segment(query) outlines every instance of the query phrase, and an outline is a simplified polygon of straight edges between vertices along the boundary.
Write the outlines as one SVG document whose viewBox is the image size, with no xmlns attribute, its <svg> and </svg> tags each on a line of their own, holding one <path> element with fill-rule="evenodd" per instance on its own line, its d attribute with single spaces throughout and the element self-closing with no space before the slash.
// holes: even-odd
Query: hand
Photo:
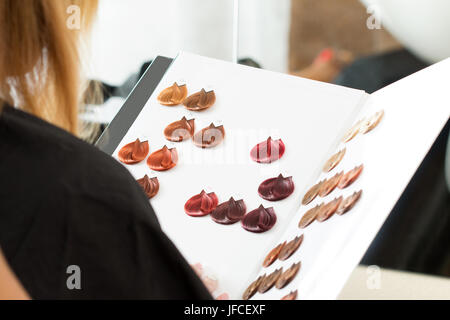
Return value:
<svg viewBox="0 0 450 320">
<path fill-rule="evenodd" d="M 215 299 L 220 300 L 228 300 L 230 296 L 226 293 L 222 293 L 218 295 L 214 294 L 218 289 L 218 280 L 216 279 L 212 276 L 206 273 L 203 267 L 200 263 L 195 263 L 197 264 L 191 265 L 191 266 L 202 281 L 208 290 Z"/>
</svg>

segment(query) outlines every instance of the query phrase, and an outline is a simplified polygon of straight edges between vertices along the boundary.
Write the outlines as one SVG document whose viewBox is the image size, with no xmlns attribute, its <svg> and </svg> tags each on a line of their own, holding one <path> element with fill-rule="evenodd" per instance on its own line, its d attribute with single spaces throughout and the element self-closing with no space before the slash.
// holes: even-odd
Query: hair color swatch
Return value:
<svg viewBox="0 0 450 320">
<path fill-rule="evenodd" d="M 137 180 L 138 184 L 141 186 L 148 198 L 149 199 L 153 198 L 158 192 L 159 190 L 159 182 L 157 177 L 154 177 L 150 178 L 146 175 L 142 178 Z"/>
<path fill-rule="evenodd" d="M 141 142 L 138 138 L 133 142 L 128 144 L 121 148 L 118 154 L 118 157 L 120 161 L 126 164 L 134 164 L 139 162 L 145 159 L 149 151 L 149 146 L 148 141 Z"/>
<path fill-rule="evenodd" d="M 215 192 L 207 193 L 202 189 L 201 193 L 194 196 L 189 199 L 185 204 L 184 209 L 185 213 L 189 215 L 194 217 L 198 217 L 207 215 L 213 211 L 216 207 L 218 203 L 218 199 Z"/>
<path fill-rule="evenodd" d="M 261 204 L 258 208 L 246 214 L 242 220 L 242 226 L 245 230 L 256 233 L 261 233 L 269 230 L 276 224 L 277 217 L 273 208 L 264 208 Z"/>
<path fill-rule="evenodd" d="M 223 126 L 224 125 L 216 126 L 212 122 L 209 126 L 196 133 L 193 138 L 193 141 L 196 146 L 202 148 L 212 148 L 220 144 L 224 140 L 225 134 L 225 130 Z"/>
<path fill-rule="evenodd" d="M 165 128 L 164 133 L 166 139 L 173 142 L 178 142 L 189 139 L 194 135 L 195 127 L 195 119 L 187 120 L 185 116 L 181 119 L 170 124 Z"/>
<path fill-rule="evenodd" d="M 188 97 L 183 101 L 183 105 L 189 110 L 194 111 L 201 111 L 205 110 L 209 108 L 215 103 L 216 99 L 216 98 L 215 94 L 213 90 L 209 91 L 205 91 L 205 89 L 201 89 L 200 91 L 193 94 Z"/>
<path fill-rule="evenodd" d="M 216 222 L 220 224 L 226 224 L 226 225 L 235 223 L 241 220 L 244 216 L 246 212 L 246 206 L 243 200 L 236 200 L 232 197 L 227 201 L 220 204 L 211 212 L 211 218 Z"/>
<path fill-rule="evenodd" d="M 250 154 L 252 160 L 259 163 L 270 163 L 275 161 L 281 158 L 285 151 L 285 145 L 281 139 L 275 140 L 274 141 L 270 136 L 267 140 L 257 144 L 251 151 Z"/>
<path fill-rule="evenodd" d="M 157 99 L 160 104 L 167 106 L 175 106 L 181 104 L 187 96 L 188 93 L 186 85 L 179 85 L 175 82 L 173 85 L 165 89 L 159 94 Z"/>
<path fill-rule="evenodd" d="M 165 171 L 175 167 L 178 161 L 178 154 L 176 148 L 169 149 L 166 145 L 163 148 L 152 153 L 147 160 L 147 164 L 150 169 L 157 171 Z"/>
<path fill-rule="evenodd" d="M 294 189 L 294 183 L 291 176 L 286 178 L 281 174 L 279 176 L 274 178 L 268 179 L 261 183 L 258 189 L 258 194 L 264 199 L 270 201 L 278 201 L 286 198 L 293 193 Z"/>
</svg>

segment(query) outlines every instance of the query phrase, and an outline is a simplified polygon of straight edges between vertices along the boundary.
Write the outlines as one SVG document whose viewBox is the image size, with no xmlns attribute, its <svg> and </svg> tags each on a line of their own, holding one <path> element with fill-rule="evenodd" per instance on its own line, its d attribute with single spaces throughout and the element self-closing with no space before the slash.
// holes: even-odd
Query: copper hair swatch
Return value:
<svg viewBox="0 0 450 320">
<path fill-rule="evenodd" d="M 164 133 L 166 139 L 173 142 L 178 142 L 189 139 L 194 135 L 195 127 L 195 119 L 187 120 L 185 116 L 181 119 L 170 124 L 165 128 Z"/>
<path fill-rule="evenodd" d="M 163 148 L 152 153 L 147 160 L 147 164 L 150 169 L 157 171 L 165 171 L 175 167 L 178 161 L 178 154 L 176 148 L 169 149 L 166 145 Z"/>
<path fill-rule="evenodd" d="M 118 157 L 120 161 L 126 164 L 134 164 L 144 160 L 147 155 L 149 151 L 149 146 L 148 141 L 141 142 L 138 138 L 133 142 L 128 144 L 121 148 L 118 153 Z"/>
<path fill-rule="evenodd" d="M 353 183 L 360 175 L 363 169 L 363 165 L 361 164 L 362 165 L 358 166 L 344 174 L 340 180 L 338 184 L 338 188 L 343 189 L 347 187 Z"/>
<path fill-rule="evenodd" d="M 175 82 L 173 85 L 161 91 L 161 93 L 159 94 L 157 99 L 160 104 L 167 106 L 175 106 L 181 104 L 187 96 L 188 93 L 186 85 L 179 85 Z"/>
</svg>

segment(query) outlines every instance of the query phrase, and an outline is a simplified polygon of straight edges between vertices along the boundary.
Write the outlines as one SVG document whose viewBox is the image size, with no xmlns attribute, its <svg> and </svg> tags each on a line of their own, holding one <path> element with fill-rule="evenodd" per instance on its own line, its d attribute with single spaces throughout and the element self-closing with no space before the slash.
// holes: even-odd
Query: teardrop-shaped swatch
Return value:
<svg viewBox="0 0 450 320">
<path fill-rule="evenodd" d="M 361 173 L 363 169 L 363 165 L 362 164 L 344 174 L 339 181 L 338 186 L 338 188 L 343 189 L 347 187 L 353 183 L 359 176 Z"/>
<path fill-rule="evenodd" d="M 228 201 L 220 204 L 211 212 L 211 218 L 216 222 L 220 224 L 232 224 L 237 222 L 242 219 L 246 212 L 246 206 L 243 200 L 236 201 L 232 196 Z"/>
<path fill-rule="evenodd" d="M 284 261 L 291 257 L 298 249 L 302 243 L 304 238 L 303 234 L 299 236 L 297 236 L 286 244 L 280 252 L 278 258 L 280 261 Z"/>
<path fill-rule="evenodd" d="M 137 180 L 137 181 L 142 188 L 149 199 L 153 198 L 158 192 L 159 190 L 159 182 L 157 178 L 158 177 L 154 177 L 150 178 L 146 175 L 142 178 Z"/>
<path fill-rule="evenodd" d="M 329 158 L 323 167 L 323 172 L 329 172 L 332 170 L 340 163 L 344 156 L 346 152 L 346 148 L 343 148 L 343 149 L 339 151 L 335 154 Z"/>
<path fill-rule="evenodd" d="M 343 199 L 342 195 L 338 198 L 335 198 L 335 199 L 320 207 L 316 217 L 316 221 L 323 222 L 330 218 L 337 210 L 341 203 Z"/>
<path fill-rule="evenodd" d="M 302 204 L 305 205 L 306 205 L 313 201 L 317 196 L 320 190 L 322 183 L 323 183 L 326 181 L 324 180 L 321 181 L 320 181 L 313 186 L 307 191 L 302 200 Z"/>
<path fill-rule="evenodd" d="M 278 257 L 280 253 L 286 244 L 286 241 L 283 241 L 285 242 L 279 244 L 268 253 L 264 260 L 262 264 L 262 266 L 267 268 L 268 267 L 273 264 Z"/>
<path fill-rule="evenodd" d="M 354 124 L 347 132 L 343 139 L 341 140 L 345 143 L 346 143 L 353 139 L 360 131 L 361 126 L 364 120 L 360 120 Z"/>
<path fill-rule="evenodd" d="M 213 90 L 207 92 L 205 89 L 200 89 L 202 90 L 198 92 L 193 94 L 188 97 L 183 101 L 183 105 L 189 110 L 194 111 L 201 111 L 210 108 L 215 102 L 216 98 L 215 94 Z"/>
<path fill-rule="evenodd" d="M 275 161 L 281 158 L 285 151 L 285 145 L 281 139 L 275 140 L 274 141 L 270 136 L 266 141 L 259 143 L 251 150 L 250 155 L 252 160 L 259 163 L 270 163 Z"/>
<path fill-rule="evenodd" d="M 371 116 L 365 119 L 362 124 L 361 126 L 360 133 L 361 131 L 364 135 L 365 134 L 369 132 L 375 128 L 381 121 L 384 115 L 384 110 L 380 110 Z"/>
<path fill-rule="evenodd" d="M 186 97 L 188 92 L 185 84 L 181 85 L 179 85 L 175 82 L 173 85 L 163 90 L 159 95 L 157 99 L 160 104 L 167 106 L 173 106 L 181 104 Z"/>
<path fill-rule="evenodd" d="M 223 126 L 224 125 L 216 126 L 212 122 L 209 126 L 196 133 L 193 138 L 193 141 L 196 146 L 202 148 L 211 148 L 216 146 L 220 144 L 224 140 L 225 134 L 225 130 Z"/>
<path fill-rule="evenodd" d="M 250 284 L 243 294 L 242 297 L 243 300 L 247 300 L 249 299 L 257 292 L 260 285 L 264 279 L 266 275 L 265 274 L 260 276 L 255 280 L 255 281 Z"/>
<path fill-rule="evenodd" d="M 283 272 L 283 267 L 280 267 L 271 273 L 264 277 L 264 278 L 258 288 L 258 292 L 260 293 L 264 293 L 271 289 L 275 284 Z"/>
<path fill-rule="evenodd" d="M 258 189 L 259 195 L 264 199 L 270 201 L 278 201 L 286 198 L 293 193 L 294 189 L 294 183 L 291 177 L 284 178 L 281 173 L 278 177 L 269 179 L 261 183 Z"/>
<path fill-rule="evenodd" d="M 207 193 L 202 189 L 201 193 L 194 196 L 189 199 L 185 204 L 184 209 L 186 213 L 191 216 L 197 217 L 204 216 L 212 212 L 216 207 L 218 203 L 218 199 L 215 192 Z"/>
<path fill-rule="evenodd" d="M 360 198 L 362 193 L 362 189 L 357 192 L 355 191 L 354 193 L 343 200 L 339 206 L 335 214 L 342 215 L 344 214 L 353 208 Z"/>
<path fill-rule="evenodd" d="M 164 133 L 167 140 L 175 142 L 179 142 L 190 138 L 193 136 L 195 128 L 195 119 L 187 120 L 185 116 L 181 119 L 170 124 L 165 128 Z"/>
<path fill-rule="evenodd" d="M 148 141 L 141 142 L 138 138 L 136 141 L 128 144 L 121 148 L 118 154 L 118 157 L 120 161 L 126 164 L 134 164 L 139 162 L 145 159 L 149 151 L 149 146 Z"/>
<path fill-rule="evenodd" d="M 165 171 L 175 167 L 178 161 L 178 154 L 176 148 L 169 149 L 166 145 L 163 148 L 152 153 L 147 160 L 147 164 L 150 169 L 157 171 Z"/>
<path fill-rule="evenodd" d="M 302 228 L 306 228 L 309 225 L 316 220 L 317 215 L 319 214 L 321 210 L 324 205 L 324 203 L 321 203 L 321 204 L 311 208 L 305 213 L 299 222 L 298 227 L 304 229 Z"/>
<path fill-rule="evenodd" d="M 258 208 L 246 214 L 242 220 L 242 225 L 245 230 L 256 233 L 261 233 L 269 230 L 276 224 L 277 217 L 273 208 L 264 208 L 261 204 Z"/>
<path fill-rule="evenodd" d="M 301 267 L 301 263 L 300 261 L 292 264 L 290 268 L 283 272 L 278 279 L 275 285 L 276 289 L 281 289 L 287 286 L 295 277 L 298 273 Z"/>
<path fill-rule="evenodd" d="M 339 172 L 341 173 L 338 173 L 334 176 L 329 179 L 324 181 L 321 185 L 320 189 L 318 193 L 320 197 L 324 197 L 326 196 L 334 190 L 337 186 L 339 182 L 343 175 L 343 171 Z"/>
<path fill-rule="evenodd" d="M 292 291 L 286 295 L 281 298 L 280 300 L 296 300 L 298 293 L 298 292 L 299 291 L 295 290 L 293 291 Z"/>
</svg>

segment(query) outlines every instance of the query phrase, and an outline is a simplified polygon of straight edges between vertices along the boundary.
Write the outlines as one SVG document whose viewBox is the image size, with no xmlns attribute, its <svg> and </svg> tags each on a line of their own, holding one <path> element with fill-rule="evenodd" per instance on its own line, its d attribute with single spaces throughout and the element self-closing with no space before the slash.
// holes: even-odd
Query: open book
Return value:
<svg viewBox="0 0 450 320">
<path fill-rule="evenodd" d="M 136 179 L 157 177 L 159 189 L 150 184 L 147 188 L 153 188 L 151 203 L 165 232 L 191 265 L 199 262 L 220 285 L 215 294 L 228 293 L 230 298 L 241 299 L 248 286 L 261 275 L 271 275 L 259 293 L 256 286 L 245 293 L 252 299 L 279 299 L 297 290 L 297 299 L 334 299 L 367 249 L 450 115 L 450 91 L 448 87 L 450 60 L 441 62 L 370 95 L 361 91 L 239 65 L 181 52 L 168 68 L 131 126 L 127 129 L 112 156 L 119 159 L 119 150 L 138 139 L 148 142 L 149 150 L 140 150 L 141 162 L 134 164 L 124 164 Z M 195 124 L 192 133 L 202 134 L 200 130 L 211 126 L 224 130 L 224 140 L 217 139 L 212 148 L 190 137 L 189 129 L 181 142 L 169 141 L 164 134 L 166 126 L 184 118 Z M 229 224 L 219 224 L 210 215 L 215 205 L 227 202 L 232 196 L 235 201 L 243 200 L 245 214 L 262 207 L 260 222 L 254 217 L 245 223 L 238 217 Z M 312 186 L 341 172 L 346 173 L 361 165 L 363 170 L 350 175 L 351 180 L 330 188 L 310 201 L 302 201 Z M 269 137 L 275 142 L 281 139 L 286 149 L 268 163 L 259 163 L 250 152 L 258 144 L 262 153 Z M 263 267 L 264 260 L 275 246 L 304 235 L 298 249 L 290 248 L 282 259 L 274 259 L 268 267 Z M 326 204 L 337 198 L 337 209 L 321 213 L 321 219 L 313 215 L 312 223 L 301 228 L 299 222 L 307 211 L 322 203 Z M 260 187 L 263 181 L 280 176 L 292 177 L 294 188 L 281 185 L 282 192 L 269 201 L 275 179 Z M 182 104 L 183 97 L 199 92 L 203 94 L 214 91 L 215 99 L 206 101 L 206 95 L 187 107 Z M 344 213 L 341 201 L 361 190 L 361 197 Z M 285 271 L 298 262 L 302 264 L 296 274 L 292 268 L 281 280 L 273 272 L 281 268 Z M 176 83 L 181 92 L 166 91 L 168 96 L 157 98 L 162 91 Z M 161 100 L 174 98 L 181 104 L 174 106 L 161 105 Z M 331 156 L 345 149 L 332 165 L 324 168 Z M 187 201 L 203 191 L 213 196 L 195 198 L 186 206 Z M 268 212 L 276 213 L 276 222 L 267 220 Z M 349 135 L 349 130 L 358 123 L 354 132 Z M 211 142 L 207 129 L 203 134 Z M 258 222 L 265 227 L 258 230 Z M 152 160 L 147 159 L 156 150 Z M 275 150 L 280 144 L 272 143 Z"/>
</svg>

